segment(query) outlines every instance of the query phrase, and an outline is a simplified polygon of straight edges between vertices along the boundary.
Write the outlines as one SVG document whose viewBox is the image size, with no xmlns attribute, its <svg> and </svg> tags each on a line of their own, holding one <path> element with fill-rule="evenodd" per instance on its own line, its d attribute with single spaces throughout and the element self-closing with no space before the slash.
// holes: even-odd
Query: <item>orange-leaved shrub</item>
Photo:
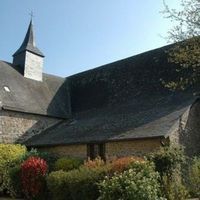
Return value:
<svg viewBox="0 0 200 200">
<path fill-rule="evenodd" d="M 144 159 L 140 157 L 130 156 L 126 156 L 128 157 L 123 157 L 112 160 L 110 164 L 110 168 L 111 172 L 122 172 L 126 170 L 127 168 L 128 170 L 129 165 L 134 162 L 144 162 Z"/>
<path fill-rule="evenodd" d="M 28 159 L 24 161 L 21 165 L 21 176 L 22 190 L 24 194 L 27 199 L 36 199 L 42 196 L 45 189 L 45 178 L 47 174 L 48 167 L 46 161 L 38 157 L 29 157 Z"/>
<path fill-rule="evenodd" d="M 95 158 L 94 160 L 92 160 L 89 158 L 85 161 L 84 162 L 84 167 L 90 168 L 94 168 L 101 167 L 105 165 L 105 161 L 100 158 L 101 157 L 99 157 Z"/>
</svg>

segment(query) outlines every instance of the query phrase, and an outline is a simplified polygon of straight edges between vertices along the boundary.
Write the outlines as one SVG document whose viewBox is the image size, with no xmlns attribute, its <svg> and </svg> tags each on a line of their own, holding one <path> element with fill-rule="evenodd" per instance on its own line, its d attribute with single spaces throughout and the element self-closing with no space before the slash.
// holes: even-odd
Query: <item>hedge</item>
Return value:
<svg viewBox="0 0 200 200">
<path fill-rule="evenodd" d="M 50 173 L 47 179 L 47 185 L 51 199 L 56 200 L 77 200 L 81 199 L 88 200 L 95 200 L 98 198 L 99 194 L 97 183 L 98 182 L 103 179 L 107 172 L 107 169 L 102 167 L 103 168 L 97 168 L 91 169 L 86 167 L 82 167 L 79 169 L 73 170 L 68 172 L 60 171 Z"/>
</svg>

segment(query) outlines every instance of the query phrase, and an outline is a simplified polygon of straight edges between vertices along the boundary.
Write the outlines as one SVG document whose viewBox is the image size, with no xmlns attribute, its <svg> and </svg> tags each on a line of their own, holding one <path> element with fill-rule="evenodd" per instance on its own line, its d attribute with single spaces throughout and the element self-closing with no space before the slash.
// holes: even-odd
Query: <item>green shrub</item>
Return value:
<svg viewBox="0 0 200 200">
<path fill-rule="evenodd" d="M 69 181 L 70 177 L 68 173 L 61 170 L 60 171 L 52 172 L 48 175 L 47 180 L 47 184 L 49 195 L 53 200 L 55 199 L 60 200 L 71 199 L 70 193 L 70 189 L 69 189 L 67 184 Z"/>
<path fill-rule="evenodd" d="M 175 182 L 175 180 L 168 177 L 168 176 L 164 176 L 163 175 L 161 184 L 162 190 L 162 196 L 164 197 L 168 200 L 184 200 L 188 199 L 189 195 L 189 193 L 188 191 L 182 182 L 182 181 L 177 179 Z"/>
<path fill-rule="evenodd" d="M 178 146 L 164 146 L 166 147 L 161 147 L 160 150 L 154 153 L 149 156 L 149 159 L 154 162 L 156 169 L 160 174 L 161 178 L 160 181 L 162 196 L 163 196 L 169 200 L 177 200 L 177 199 L 181 200 L 185 200 L 188 196 L 188 192 L 182 181 L 182 172 L 181 168 L 185 162 L 185 158 L 186 160 L 184 153 L 183 148 Z"/>
<path fill-rule="evenodd" d="M 189 174 L 190 186 L 191 191 L 193 196 L 196 197 L 200 198 L 200 158 L 194 158 L 191 166 L 189 170 Z"/>
<path fill-rule="evenodd" d="M 147 162 L 141 163 L 136 163 L 138 162 L 131 164 L 130 169 L 127 170 L 120 174 L 116 174 L 112 177 L 111 178 L 107 177 L 99 184 L 100 194 L 100 198 L 98 199 L 105 200 L 114 200 L 118 199 L 125 200 L 158 200 L 159 198 L 160 188 L 158 180 L 159 179 L 159 175 L 158 173 L 154 171 L 154 166 L 151 164 Z"/>
<path fill-rule="evenodd" d="M 68 171 L 79 168 L 82 163 L 83 165 L 83 161 L 81 159 L 75 158 L 64 157 L 59 159 L 55 162 L 54 169 L 56 171 L 62 170 L 64 171 Z"/>
<path fill-rule="evenodd" d="M 154 153 L 149 156 L 149 160 L 154 162 L 156 169 L 160 174 L 162 176 L 166 174 L 170 177 L 173 173 L 175 169 L 176 171 L 180 166 L 180 164 L 184 163 L 185 159 L 184 153 L 182 147 L 174 146 L 164 146 L 166 147 L 161 147 L 160 150 Z"/>
<path fill-rule="evenodd" d="M 77 200 L 81 199 L 88 200 L 95 200 L 97 199 L 99 195 L 97 183 L 98 182 L 103 179 L 107 172 L 107 169 L 102 167 L 103 168 L 93 168 L 93 169 L 85 167 L 81 167 L 81 168 L 66 172 L 62 171 L 51 172 L 47 179 L 47 184 L 50 195 L 50 197 L 54 200 Z"/>
<path fill-rule="evenodd" d="M 22 192 L 21 177 L 21 172 L 20 165 L 18 165 L 14 167 L 9 170 L 10 182 L 12 189 L 11 193 L 12 192 L 10 195 L 13 197 L 20 197 L 22 196 Z"/>
<path fill-rule="evenodd" d="M 18 144 L 0 144 L 0 176 L 1 178 L 0 183 L 1 181 L 0 188 L 0 192 L 6 193 L 13 194 L 15 193 L 11 184 L 11 180 L 9 174 L 9 170 L 19 164 L 21 160 L 21 158 L 26 152 L 26 147 Z"/>
</svg>

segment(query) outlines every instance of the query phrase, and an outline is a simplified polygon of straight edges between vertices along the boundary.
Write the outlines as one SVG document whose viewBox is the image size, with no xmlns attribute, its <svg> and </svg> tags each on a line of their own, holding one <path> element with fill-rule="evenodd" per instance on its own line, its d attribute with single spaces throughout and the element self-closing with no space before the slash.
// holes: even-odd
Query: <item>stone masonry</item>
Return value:
<svg viewBox="0 0 200 200">
<path fill-rule="evenodd" d="M 107 160 L 112 159 L 117 157 L 130 156 L 130 155 L 139 156 L 146 155 L 158 149 L 161 145 L 162 139 L 158 138 L 159 139 L 142 139 L 138 140 L 126 141 L 110 142 L 105 144 L 105 155 L 107 159 Z M 78 157 L 84 159 L 88 158 L 87 157 L 87 144 L 74 144 L 70 145 L 61 145 L 45 147 L 39 147 L 40 152 L 41 151 L 46 151 L 54 153 L 59 155 L 60 156 L 69 156 Z"/>
<path fill-rule="evenodd" d="M 158 149 L 161 145 L 162 140 L 160 138 L 156 139 L 144 139 L 128 141 L 122 141 L 106 143 L 106 157 L 111 159 L 117 157 L 129 156 L 132 155 L 137 156 L 141 156 L 146 155 Z"/>
<path fill-rule="evenodd" d="M 37 115 L 21 113 L 19 112 L 5 111 L 1 110 L 3 111 L 0 111 L 0 143 L 11 143 L 18 142 L 20 143 L 26 140 L 34 135 L 39 134 L 39 133 L 47 128 L 52 126 L 61 121 L 60 119 L 56 118 L 49 117 Z"/>
<path fill-rule="evenodd" d="M 24 77 L 39 81 L 43 81 L 42 80 L 43 73 L 42 75 L 43 69 L 43 57 L 36 55 L 27 51 L 26 54 L 25 62 L 24 73 Z"/>
<path fill-rule="evenodd" d="M 200 101 L 198 98 L 188 109 L 182 116 L 180 116 L 179 120 L 176 125 L 175 123 L 174 129 L 171 133 L 169 137 L 170 137 L 170 142 L 176 144 L 181 144 L 184 148 L 187 155 L 199 155 L 200 153 L 200 143 L 199 145 L 200 137 Z"/>
</svg>

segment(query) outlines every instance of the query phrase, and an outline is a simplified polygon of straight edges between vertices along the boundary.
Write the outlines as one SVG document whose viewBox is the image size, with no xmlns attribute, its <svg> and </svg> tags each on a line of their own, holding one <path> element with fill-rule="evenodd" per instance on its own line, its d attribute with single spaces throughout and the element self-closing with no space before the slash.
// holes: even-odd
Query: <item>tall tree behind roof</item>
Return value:
<svg viewBox="0 0 200 200">
<path fill-rule="evenodd" d="M 200 0 L 181 0 L 180 4 L 181 8 L 180 10 L 174 9 L 169 7 L 165 1 L 163 1 L 165 8 L 163 12 L 164 16 L 176 24 L 168 31 L 168 35 L 167 39 L 170 41 L 177 42 L 177 45 L 168 51 L 169 55 L 169 61 L 178 64 L 176 71 L 179 75 L 177 79 L 166 82 L 163 80 L 164 85 L 169 88 L 174 90 L 175 89 L 185 89 L 192 85 L 200 84 Z M 192 72 L 192 76 L 188 76 L 188 72 Z"/>
</svg>

